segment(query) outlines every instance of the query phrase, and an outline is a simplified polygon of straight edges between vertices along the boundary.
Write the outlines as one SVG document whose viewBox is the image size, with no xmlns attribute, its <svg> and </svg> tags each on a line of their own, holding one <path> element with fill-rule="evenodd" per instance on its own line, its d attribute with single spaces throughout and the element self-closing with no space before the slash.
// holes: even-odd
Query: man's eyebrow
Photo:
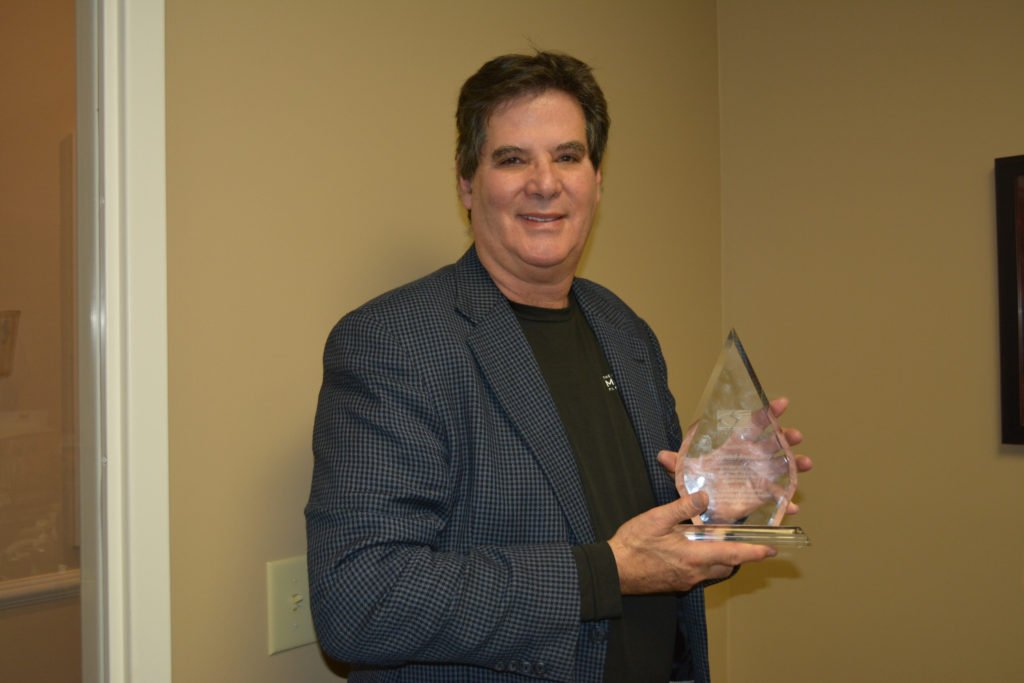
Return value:
<svg viewBox="0 0 1024 683">
<path fill-rule="evenodd" d="M 507 156 L 517 154 L 526 154 L 523 148 L 513 145 L 507 145 L 496 148 L 490 155 L 492 160 L 499 160 Z M 587 153 L 586 145 L 578 141 L 570 141 L 559 144 L 555 149 L 559 152 L 571 151 L 583 155 Z"/>
<path fill-rule="evenodd" d="M 582 154 L 586 154 L 586 147 L 583 143 L 576 141 L 570 141 L 572 142 L 561 143 L 556 149 L 559 151 L 573 151 Z"/>
<path fill-rule="evenodd" d="M 510 145 L 499 147 L 492 151 L 491 156 L 490 154 L 492 160 L 498 160 L 511 154 L 520 154 L 524 153 L 523 148 Z"/>
</svg>

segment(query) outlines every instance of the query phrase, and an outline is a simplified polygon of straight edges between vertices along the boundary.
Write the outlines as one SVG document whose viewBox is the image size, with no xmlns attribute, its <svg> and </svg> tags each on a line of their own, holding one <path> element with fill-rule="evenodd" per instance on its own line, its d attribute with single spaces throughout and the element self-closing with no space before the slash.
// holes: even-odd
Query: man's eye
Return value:
<svg viewBox="0 0 1024 683">
<path fill-rule="evenodd" d="M 498 163 L 502 166 L 517 165 L 524 163 L 522 157 L 512 156 L 502 158 Z"/>
<path fill-rule="evenodd" d="M 557 160 L 563 163 L 578 163 L 582 160 L 578 155 L 572 154 L 564 154 L 559 156 Z"/>
</svg>

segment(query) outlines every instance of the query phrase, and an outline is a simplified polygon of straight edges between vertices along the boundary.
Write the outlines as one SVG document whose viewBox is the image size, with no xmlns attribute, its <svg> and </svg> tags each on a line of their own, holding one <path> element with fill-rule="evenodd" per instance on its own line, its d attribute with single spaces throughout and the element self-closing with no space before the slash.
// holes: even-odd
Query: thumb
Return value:
<svg viewBox="0 0 1024 683">
<path fill-rule="evenodd" d="M 708 505 L 708 497 L 705 491 L 699 491 L 693 494 L 684 495 L 678 499 L 656 509 L 664 510 L 665 522 L 672 525 L 678 524 L 684 521 L 698 516 L 705 511 Z"/>
<path fill-rule="evenodd" d="M 699 423 L 696 422 L 687 429 L 681 445 L 674 461 L 672 471 L 674 475 L 677 491 L 686 499 L 685 474 L 686 469 L 683 462 L 688 453 Z M 659 460 L 661 456 L 659 453 Z"/>
</svg>

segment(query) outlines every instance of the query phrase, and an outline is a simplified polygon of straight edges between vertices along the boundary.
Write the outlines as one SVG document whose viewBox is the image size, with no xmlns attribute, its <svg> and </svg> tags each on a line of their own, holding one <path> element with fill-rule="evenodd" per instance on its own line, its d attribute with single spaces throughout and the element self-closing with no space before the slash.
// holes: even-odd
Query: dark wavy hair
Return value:
<svg viewBox="0 0 1024 683">
<path fill-rule="evenodd" d="M 537 95 L 549 90 L 558 90 L 566 93 L 578 100 L 584 115 L 589 157 L 595 169 L 599 169 L 607 141 L 610 122 L 606 100 L 588 65 L 569 55 L 552 52 L 539 52 L 535 55 L 509 54 L 498 57 L 487 62 L 463 84 L 458 100 L 456 119 L 458 136 L 456 154 L 456 165 L 459 177 L 472 180 L 479 164 L 481 151 L 485 142 L 488 119 L 499 106 L 520 96 Z"/>
</svg>

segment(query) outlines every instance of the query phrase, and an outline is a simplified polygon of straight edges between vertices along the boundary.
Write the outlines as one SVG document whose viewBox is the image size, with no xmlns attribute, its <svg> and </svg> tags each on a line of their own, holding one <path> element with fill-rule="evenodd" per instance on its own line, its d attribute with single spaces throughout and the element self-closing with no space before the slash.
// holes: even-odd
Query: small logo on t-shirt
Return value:
<svg viewBox="0 0 1024 683">
<path fill-rule="evenodd" d="M 617 387 L 613 378 L 611 374 L 607 374 L 602 376 L 606 389 L 611 392 L 613 391 L 617 391 Z"/>
</svg>

